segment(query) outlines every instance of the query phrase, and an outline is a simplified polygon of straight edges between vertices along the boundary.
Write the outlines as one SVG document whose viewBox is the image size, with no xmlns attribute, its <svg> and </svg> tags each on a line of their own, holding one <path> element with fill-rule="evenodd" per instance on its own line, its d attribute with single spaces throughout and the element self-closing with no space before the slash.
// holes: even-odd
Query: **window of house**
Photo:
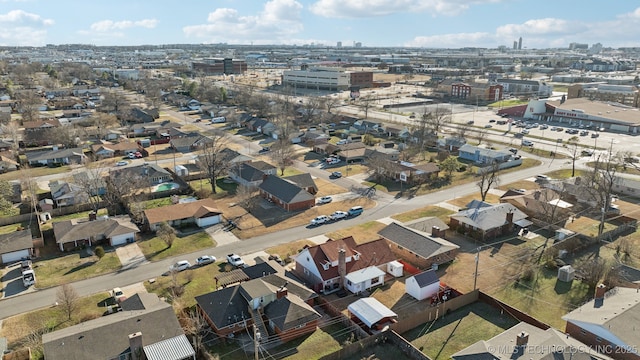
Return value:
<svg viewBox="0 0 640 360">
<path fill-rule="evenodd" d="M 304 268 L 303 272 L 305 275 L 309 275 L 310 273 L 308 269 L 306 268 Z"/>
<path fill-rule="evenodd" d="M 371 278 L 371 282 L 372 286 L 374 284 L 376 284 L 380 282 L 380 279 L 378 278 L 373 278 L 372 280 Z"/>
<path fill-rule="evenodd" d="M 347 280 L 347 283 L 350 287 L 352 284 L 353 283 L 349 280 Z"/>
</svg>

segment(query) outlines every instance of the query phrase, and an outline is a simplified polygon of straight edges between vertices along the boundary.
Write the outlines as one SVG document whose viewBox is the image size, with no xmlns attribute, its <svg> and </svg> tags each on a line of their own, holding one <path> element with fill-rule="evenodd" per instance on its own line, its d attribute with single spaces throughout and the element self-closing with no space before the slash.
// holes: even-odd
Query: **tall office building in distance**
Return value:
<svg viewBox="0 0 640 360">
<path fill-rule="evenodd" d="M 522 37 L 520 37 L 518 41 L 518 50 L 522 50 Z"/>
<path fill-rule="evenodd" d="M 513 43 L 513 50 L 517 50 L 518 44 L 517 40 L 516 42 L 515 40 Z"/>
<path fill-rule="evenodd" d="M 342 42 L 340 41 L 338 41 L 336 45 L 337 48 L 341 48 L 342 46 Z"/>
</svg>

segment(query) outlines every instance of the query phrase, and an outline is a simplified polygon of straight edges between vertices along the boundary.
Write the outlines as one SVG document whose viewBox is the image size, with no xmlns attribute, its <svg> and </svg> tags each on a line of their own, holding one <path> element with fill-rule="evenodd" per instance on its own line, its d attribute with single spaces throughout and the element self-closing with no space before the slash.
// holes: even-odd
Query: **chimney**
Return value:
<svg viewBox="0 0 640 360">
<path fill-rule="evenodd" d="M 97 219 L 97 215 L 95 211 L 94 213 L 93 211 L 88 214 L 89 220 L 90 221 L 95 221 Z"/>
<path fill-rule="evenodd" d="M 534 198 L 535 200 L 539 200 L 541 195 L 541 191 L 537 190 L 536 190 L 534 194 Z"/>
<path fill-rule="evenodd" d="M 432 226 L 431 236 L 434 237 L 439 237 L 440 230 L 438 226 Z"/>
<path fill-rule="evenodd" d="M 338 254 L 339 257 L 338 262 L 338 272 L 340 279 L 340 287 L 344 287 L 344 279 L 346 275 L 346 251 L 342 248 L 340 248 Z"/>
<path fill-rule="evenodd" d="M 144 354 L 143 347 L 143 341 L 141 332 L 137 332 L 128 335 L 129 339 L 129 346 L 131 353 L 131 358 L 134 360 L 145 360 L 146 358 Z"/>
<path fill-rule="evenodd" d="M 526 346 L 528 343 L 529 334 L 523 331 L 517 335 L 516 342 L 516 346 L 523 347 L 521 346 Z"/>
<path fill-rule="evenodd" d="M 277 299 L 280 299 L 287 296 L 288 292 L 287 288 L 283 286 L 277 290 L 276 295 Z"/>
<path fill-rule="evenodd" d="M 512 224 L 513 222 L 513 214 L 514 216 L 513 212 L 508 212 L 506 215 L 506 219 L 507 223 Z"/>
</svg>

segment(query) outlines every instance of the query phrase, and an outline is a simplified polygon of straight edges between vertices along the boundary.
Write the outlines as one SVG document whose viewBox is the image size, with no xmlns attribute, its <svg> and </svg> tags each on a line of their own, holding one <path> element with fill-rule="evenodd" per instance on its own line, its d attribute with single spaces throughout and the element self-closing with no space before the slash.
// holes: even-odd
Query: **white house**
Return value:
<svg viewBox="0 0 640 360">
<path fill-rule="evenodd" d="M 375 266 L 371 266 L 350 273 L 345 276 L 345 287 L 354 294 L 358 294 L 375 286 L 380 286 L 384 284 L 384 280 L 385 272 Z"/>
<path fill-rule="evenodd" d="M 16 262 L 31 256 L 31 252 L 33 245 L 31 230 L 27 229 L 28 230 L 17 231 L 0 235 L 0 259 L 2 264 L 8 264 Z"/>
<path fill-rule="evenodd" d="M 194 223 L 199 227 L 205 227 L 217 224 L 222 221 L 223 215 L 221 211 L 216 208 L 216 202 L 212 199 L 208 198 L 187 203 L 180 203 L 157 208 L 144 210 L 144 214 L 149 227 L 152 231 L 156 231 L 159 224 L 166 221 L 169 225 L 176 226 L 182 224 Z"/>
<path fill-rule="evenodd" d="M 440 281 L 434 270 L 428 270 L 410 277 L 406 279 L 405 285 L 406 289 L 406 293 L 418 300 L 429 299 L 438 293 L 440 288 Z"/>
</svg>

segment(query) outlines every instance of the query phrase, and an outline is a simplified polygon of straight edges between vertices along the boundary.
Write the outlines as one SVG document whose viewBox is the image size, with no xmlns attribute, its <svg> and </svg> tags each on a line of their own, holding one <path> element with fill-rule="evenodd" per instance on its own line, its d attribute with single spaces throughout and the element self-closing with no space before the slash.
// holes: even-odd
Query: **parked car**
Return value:
<svg viewBox="0 0 640 360">
<path fill-rule="evenodd" d="M 545 175 L 536 175 L 536 181 L 546 181 L 550 180 L 550 177 Z"/>
<path fill-rule="evenodd" d="M 233 266 L 238 267 L 244 267 L 245 265 L 245 263 L 242 258 L 238 255 L 234 253 L 227 255 L 227 262 Z"/>
<path fill-rule="evenodd" d="M 341 139 L 343 140 L 339 140 L 336 144 L 337 145 L 344 145 L 348 143 L 349 141 L 346 139 Z"/>
<path fill-rule="evenodd" d="M 134 154 L 135 158 L 142 158 L 143 156 L 141 152 L 135 152 Z"/>
<path fill-rule="evenodd" d="M 344 219 L 348 216 L 348 213 L 344 211 L 338 211 L 340 210 L 336 211 L 332 214 L 330 216 L 331 220 L 335 220 L 333 221 Z"/>
<path fill-rule="evenodd" d="M 594 133 L 596 132 L 592 133 L 591 134 L 591 138 L 595 138 L 599 137 L 599 133 Z"/>
<path fill-rule="evenodd" d="M 336 172 L 332 172 L 331 177 L 336 178 L 340 178 L 342 177 L 342 173 L 339 171 L 334 171 Z"/>
<path fill-rule="evenodd" d="M 169 269 L 171 271 L 180 272 L 185 270 L 191 267 L 191 265 L 189 261 L 185 260 L 181 260 L 170 266 Z"/>
<path fill-rule="evenodd" d="M 355 206 L 351 208 L 347 211 L 349 215 L 350 216 L 355 216 L 360 215 L 363 211 L 363 207 L 361 206 Z"/>
<path fill-rule="evenodd" d="M 532 141 L 528 140 L 522 140 L 522 145 L 525 146 L 532 146 L 534 145 Z"/>
<path fill-rule="evenodd" d="M 486 128 L 492 128 L 492 125 L 491 124 L 487 124 L 483 127 Z"/>
<path fill-rule="evenodd" d="M 324 215 L 320 215 L 310 221 L 310 225 L 315 226 L 320 225 L 326 223 L 330 221 L 330 219 L 328 216 Z"/>
<path fill-rule="evenodd" d="M 216 257 L 208 255 L 204 255 L 199 257 L 196 259 L 196 265 L 198 266 L 202 266 L 210 264 L 215 262 L 216 261 Z"/>
<path fill-rule="evenodd" d="M 127 155 L 129 159 L 135 159 L 136 157 L 135 153 L 128 153 Z"/>
<path fill-rule="evenodd" d="M 260 151 L 259 149 L 259 153 L 265 153 L 270 151 L 270 148 L 268 147 L 262 147 Z"/>
<path fill-rule="evenodd" d="M 111 296 L 117 304 L 118 303 L 120 302 L 126 298 L 123 292 L 120 287 L 114 287 L 111 292 Z"/>
<path fill-rule="evenodd" d="M 468 122 L 467 120 L 467 124 L 472 125 L 470 124 L 474 124 L 474 121 L 473 120 L 469 120 Z"/>
<path fill-rule="evenodd" d="M 521 132 L 521 134 L 525 134 L 523 135 L 529 134 L 529 130 L 525 129 L 524 128 Z"/>
<path fill-rule="evenodd" d="M 491 119 L 490 118 L 489 123 L 493 123 L 497 121 L 495 119 Z"/>
<path fill-rule="evenodd" d="M 317 201 L 317 204 L 326 204 L 331 202 L 332 201 L 332 197 L 330 196 L 322 196 L 324 197 L 320 197 Z"/>
<path fill-rule="evenodd" d="M 128 165 L 128 162 L 123 160 L 124 161 L 118 161 L 116 164 L 116 166 L 124 166 Z"/>
</svg>

